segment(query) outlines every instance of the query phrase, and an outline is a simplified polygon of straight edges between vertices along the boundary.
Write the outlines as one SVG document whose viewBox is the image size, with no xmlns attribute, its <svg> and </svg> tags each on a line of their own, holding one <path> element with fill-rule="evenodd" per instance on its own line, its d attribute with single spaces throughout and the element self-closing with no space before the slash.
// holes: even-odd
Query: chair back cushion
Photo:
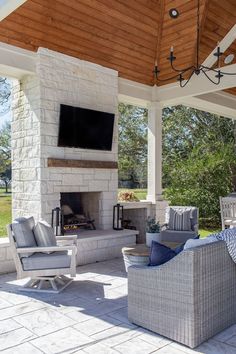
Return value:
<svg viewBox="0 0 236 354">
<path fill-rule="evenodd" d="M 191 210 L 180 210 L 182 209 L 177 210 L 172 208 L 170 208 L 169 220 L 169 224 L 168 227 L 170 230 L 183 231 L 188 231 L 192 230 L 191 221 Z"/>
<path fill-rule="evenodd" d="M 18 248 L 31 247 L 35 247 L 37 246 L 33 231 L 33 228 L 35 224 L 34 219 L 33 217 L 27 218 L 21 217 L 16 219 L 15 219 L 12 224 L 12 229 L 15 241 Z M 19 255 L 21 256 L 28 257 L 32 255 L 32 253 L 28 253 L 24 254 Z"/>
<path fill-rule="evenodd" d="M 205 245 L 213 242 L 217 242 L 218 241 L 216 237 L 213 235 L 212 235 L 202 239 L 191 239 L 187 240 L 184 246 L 184 250 L 191 248 L 193 248 Z"/>
<path fill-rule="evenodd" d="M 55 246 L 57 245 L 56 238 L 54 234 L 53 229 L 46 221 L 40 221 L 35 225 L 34 229 L 33 229 L 37 245 L 40 247 L 48 247 Z"/>
</svg>

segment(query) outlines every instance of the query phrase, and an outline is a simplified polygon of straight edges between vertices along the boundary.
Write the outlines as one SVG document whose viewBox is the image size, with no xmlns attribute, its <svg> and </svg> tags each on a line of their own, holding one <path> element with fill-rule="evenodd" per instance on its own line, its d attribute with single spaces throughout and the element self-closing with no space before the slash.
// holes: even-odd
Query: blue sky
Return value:
<svg viewBox="0 0 236 354">
<path fill-rule="evenodd" d="M 1 129 L 5 122 L 11 120 L 11 113 L 10 111 L 4 115 L 0 115 L 0 129 Z"/>
</svg>

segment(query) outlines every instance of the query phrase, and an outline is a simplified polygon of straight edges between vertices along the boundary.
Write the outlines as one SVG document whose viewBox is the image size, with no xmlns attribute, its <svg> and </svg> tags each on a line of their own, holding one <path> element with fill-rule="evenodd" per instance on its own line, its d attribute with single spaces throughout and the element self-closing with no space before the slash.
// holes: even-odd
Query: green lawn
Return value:
<svg viewBox="0 0 236 354">
<path fill-rule="evenodd" d="M 9 193 L 5 194 L 4 189 L 0 188 L 0 237 L 5 237 L 7 234 L 6 230 L 6 226 L 11 220 L 11 194 Z"/>
<path fill-rule="evenodd" d="M 205 229 L 199 229 L 199 233 L 201 238 L 205 238 L 207 236 L 211 234 L 216 233 L 222 230 L 217 229 L 219 230 Z"/>
</svg>

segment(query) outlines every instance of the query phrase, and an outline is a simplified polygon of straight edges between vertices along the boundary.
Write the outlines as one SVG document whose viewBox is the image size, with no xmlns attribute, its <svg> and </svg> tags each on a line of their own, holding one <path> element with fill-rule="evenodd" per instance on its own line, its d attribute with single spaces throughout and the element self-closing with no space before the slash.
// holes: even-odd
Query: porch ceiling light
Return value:
<svg viewBox="0 0 236 354">
<path fill-rule="evenodd" d="M 197 0 L 197 6 L 196 10 L 197 14 L 196 29 L 196 35 L 197 39 L 196 48 L 196 53 L 195 64 L 191 66 L 181 69 L 176 68 L 173 63 L 178 58 L 174 54 L 174 48 L 172 45 L 170 49 L 170 54 L 167 59 L 170 63 L 172 70 L 176 73 L 175 75 L 165 79 L 160 79 L 159 77 L 160 71 L 158 67 L 157 60 L 156 58 L 153 72 L 156 85 L 159 82 L 166 82 L 170 80 L 176 79 L 179 83 L 182 88 L 186 86 L 194 74 L 198 76 L 201 73 L 206 76 L 206 78 L 214 84 L 219 85 L 222 77 L 225 75 L 236 75 L 236 73 L 232 73 L 224 72 L 220 69 L 220 59 L 223 54 L 221 51 L 219 44 L 218 45 L 216 51 L 213 55 L 217 58 L 216 65 L 214 68 L 212 68 L 205 66 L 199 62 L 200 40 L 200 0 Z M 175 18 L 179 17 L 179 13 L 177 9 L 171 9 L 169 12 L 170 17 Z M 209 72 L 215 74 L 213 77 L 209 76 Z"/>
<path fill-rule="evenodd" d="M 224 62 L 225 64 L 229 64 L 232 63 L 233 59 L 234 60 L 235 55 L 233 54 L 229 54 L 229 55 L 225 57 Z"/>
</svg>

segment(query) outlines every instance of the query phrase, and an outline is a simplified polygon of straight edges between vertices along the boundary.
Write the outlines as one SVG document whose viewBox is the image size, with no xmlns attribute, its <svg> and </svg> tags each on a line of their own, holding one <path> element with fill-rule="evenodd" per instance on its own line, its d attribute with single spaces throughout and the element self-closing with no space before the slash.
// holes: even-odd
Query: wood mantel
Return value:
<svg viewBox="0 0 236 354">
<path fill-rule="evenodd" d="M 48 158 L 48 167 L 59 167 L 78 168 L 94 168 L 113 169 L 118 169 L 118 163 L 115 161 L 105 161 L 85 160 L 65 159 L 52 158 Z"/>
</svg>

